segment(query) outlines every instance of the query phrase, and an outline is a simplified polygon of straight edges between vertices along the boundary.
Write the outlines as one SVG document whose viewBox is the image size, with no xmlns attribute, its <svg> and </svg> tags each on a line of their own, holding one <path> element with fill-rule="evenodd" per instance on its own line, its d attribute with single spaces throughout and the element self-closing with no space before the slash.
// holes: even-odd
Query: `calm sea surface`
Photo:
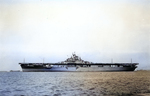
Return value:
<svg viewBox="0 0 150 96">
<path fill-rule="evenodd" d="M 139 72 L 0 72 L 0 96 L 21 96 L 19 95 L 26 96 L 41 96 L 45 95 L 52 96 L 104 96 L 102 95 L 112 96 L 121 95 L 125 96 L 126 95 L 130 96 L 134 94 L 141 93 L 150 93 L 150 72 L 145 73 Z M 144 88 L 138 88 L 140 86 Z M 142 84 L 138 85 L 138 83 Z"/>
</svg>

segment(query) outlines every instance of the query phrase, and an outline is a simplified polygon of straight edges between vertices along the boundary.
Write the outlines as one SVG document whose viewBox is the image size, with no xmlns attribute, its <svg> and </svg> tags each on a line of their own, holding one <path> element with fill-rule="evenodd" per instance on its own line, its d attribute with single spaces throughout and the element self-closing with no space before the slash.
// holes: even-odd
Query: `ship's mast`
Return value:
<svg viewBox="0 0 150 96">
<path fill-rule="evenodd" d="M 24 64 L 25 62 L 25 57 L 24 59 Z"/>
<path fill-rule="evenodd" d="M 111 59 L 111 63 L 113 63 L 113 59 Z"/>
<path fill-rule="evenodd" d="M 43 59 L 43 64 L 44 62 L 44 57 Z"/>
</svg>

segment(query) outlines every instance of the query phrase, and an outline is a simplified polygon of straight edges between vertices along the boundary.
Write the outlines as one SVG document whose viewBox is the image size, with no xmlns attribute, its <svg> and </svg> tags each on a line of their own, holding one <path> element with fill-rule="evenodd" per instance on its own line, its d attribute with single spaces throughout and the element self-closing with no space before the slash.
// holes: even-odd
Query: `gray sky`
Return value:
<svg viewBox="0 0 150 96">
<path fill-rule="evenodd" d="M 140 63 L 138 69 L 150 69 L 150 1 L 148 0 L 109 0 L 56 0 L 28 0 L 0 0 L 0 67 L 0 71 L 13 69 L 14 70 L 21 69 L 18 63 L 23 61 L 25 57 L 25 62 L 43 62 L 43 57 L 46 62 L 57 62 L 62 61 L 69 57 L 73 53 L 71 52 L 76 52 L 82 59 L 93 62 L 103 62 L 107 63 L 111 62 L 111 58 L 113 58 L 113 61 L 117 63 L 122 62 L 120 63 L 130 62 L 132 57 L 132 61 L 135 62 Z"/>
</svg>

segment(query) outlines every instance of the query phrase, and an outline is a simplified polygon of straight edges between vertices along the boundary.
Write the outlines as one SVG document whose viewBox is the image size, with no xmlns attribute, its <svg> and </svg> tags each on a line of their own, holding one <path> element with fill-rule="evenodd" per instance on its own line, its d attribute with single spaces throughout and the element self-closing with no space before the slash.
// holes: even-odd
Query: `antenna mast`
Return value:
<svg viewBox="0 0 150 96">
<path fill-rule="evenodd" d="M 43 64 L 44 62 L 44 57 L 43 59 Z"/>
<path fill-rule="evenodd" d="M 24 59 L 24 64 L 25 62 L 25 57 Z"/>
<path fill-rule="evenodd" d="M 111 59 L 111 63 L 113 63 L 113 59 Z"/>
</svg>

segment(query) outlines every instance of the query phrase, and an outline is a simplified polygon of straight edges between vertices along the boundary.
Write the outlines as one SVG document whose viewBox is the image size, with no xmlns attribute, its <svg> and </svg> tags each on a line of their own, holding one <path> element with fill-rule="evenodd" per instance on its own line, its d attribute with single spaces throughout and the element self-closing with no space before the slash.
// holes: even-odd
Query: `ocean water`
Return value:
<svg viewBox="0 0 150 96">
<path fill-rule="evenodd" d="M 150 72 L 0 72 L 0 96 L 131 96 L 139 94 L 147 93 L 148 95 L 150 92 Z M 147 96 L 145 95 L 140 95 L 143 96 Z"/>
</svg>

